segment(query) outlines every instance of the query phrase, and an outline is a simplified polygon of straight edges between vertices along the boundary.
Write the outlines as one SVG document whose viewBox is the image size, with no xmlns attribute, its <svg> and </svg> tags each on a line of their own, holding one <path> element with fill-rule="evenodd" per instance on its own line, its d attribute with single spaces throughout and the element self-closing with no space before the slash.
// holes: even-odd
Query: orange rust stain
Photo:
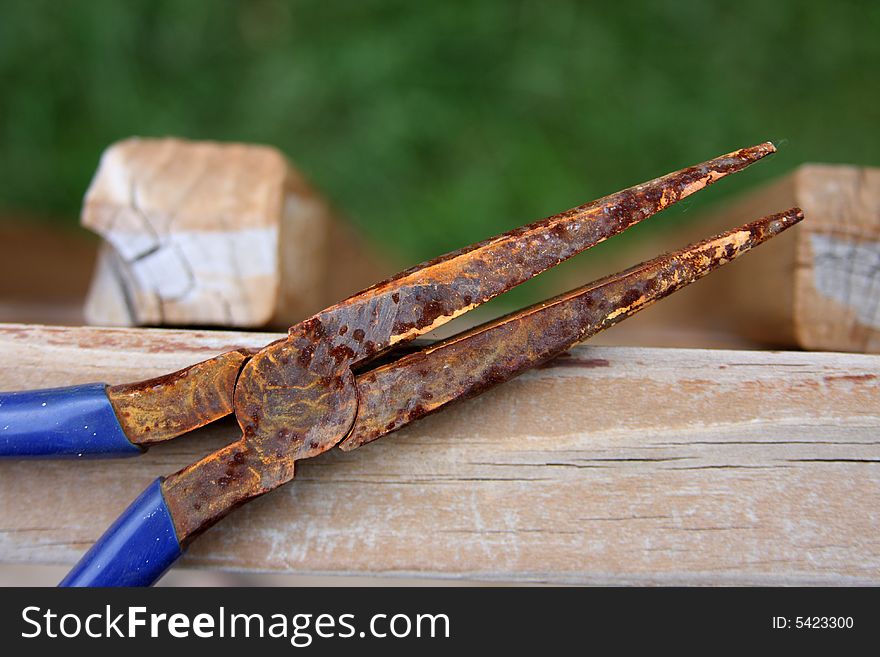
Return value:
<svg viewBox="0 0 880 657">
<path fill-rule="evenodd" d="M 857 375 L 837 375 L 825 376 L 824 380 L 829 383 L 837 381 L 843 381 L 859 383 L 875 380 L 877 379 L 877 375 L 871 374 L 861 374 Z"/>
</svg>

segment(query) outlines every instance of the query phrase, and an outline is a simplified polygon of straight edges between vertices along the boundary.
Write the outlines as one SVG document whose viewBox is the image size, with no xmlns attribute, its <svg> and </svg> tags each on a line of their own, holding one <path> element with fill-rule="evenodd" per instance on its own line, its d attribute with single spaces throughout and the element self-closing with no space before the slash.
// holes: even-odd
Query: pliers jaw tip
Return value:
<svg viewBox="0 0 880 657">
<path fill-rule="evenodd" d="M 740 256 L 802 220 L 804 215 L 799 208 L 792 208 L 643 263 L 483 325 L 459 335 L 361 374 L 358 378 L 359 408 L 356 422 L 350 434 L 340 445 L 341 450 L 349 451 L 390 433 L 453 402 L 470 397 L 551 359 L 578 343 L 634 314 Z"/>
</svg>

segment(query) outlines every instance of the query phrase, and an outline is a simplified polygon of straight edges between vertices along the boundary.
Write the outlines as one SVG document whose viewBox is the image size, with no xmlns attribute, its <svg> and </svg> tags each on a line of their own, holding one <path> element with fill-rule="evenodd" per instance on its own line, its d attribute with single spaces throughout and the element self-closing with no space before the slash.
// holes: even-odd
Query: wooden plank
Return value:
<svg viewBox="0 0 880 657">
<path fill-rule="evenodd" d="M 295 482 L 237 511 L 194 543 L 181 565 L 233 570 L 454 578 L 501 581 L 612 584 L 880 584 L 880 356 L 830 353 L 792 353 L 603 347 L 579 347 L 569 356 L 352 453 L 333 452 L 302 464 Z M 71 563 L 153 477 L 175 470 L 235 436 L 234 425 L 227 423 L 153 449 L 145 457 L 113 462 L 0 462 L 0 555 L 10 563 Z M 258 346 L 278 336 L 252 333 L 6 326 L 0 327 L 0 390 L 98 380 L 116 383 L 168 371 L 233 346 Z"/>
</svg>

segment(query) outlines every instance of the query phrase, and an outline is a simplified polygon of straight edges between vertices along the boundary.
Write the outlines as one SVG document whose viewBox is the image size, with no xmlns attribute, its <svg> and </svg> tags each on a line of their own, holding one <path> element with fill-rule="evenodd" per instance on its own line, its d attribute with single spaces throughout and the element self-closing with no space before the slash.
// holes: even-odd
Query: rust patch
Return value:
<svg viewBox="0 0 880 657">
<path fill-rule="evenodd" d="M 136 383 L 108 387 L 107 394 L 125 434 L 133 443 L 144 446 L 155 443 L 165 441 L 202 426 L 231 413 L 233 390 L 237 376 L 249 356 L 246 351 L 232 351 L 173 373 Z"/>
<path fill-rule="evenodd" d="M 859 375 L 832 375 L 824 377 L 824 381 L 829 382 L 842 381 L 860 383 L 875 380 L 877 379 L 877 375 L 871 374 L 861 374 Z"/>
</svg>

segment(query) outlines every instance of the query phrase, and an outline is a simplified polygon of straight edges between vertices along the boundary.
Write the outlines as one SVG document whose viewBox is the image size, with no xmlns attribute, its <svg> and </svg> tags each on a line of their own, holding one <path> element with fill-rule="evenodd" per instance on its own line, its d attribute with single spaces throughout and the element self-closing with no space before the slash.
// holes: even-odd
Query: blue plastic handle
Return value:
<svg viewBox="0 0 880 657">
<path fill-rule="evenodd" d="M 99 383 L 67 387 L 6 393 L 0 393 L 0 458 L 42 457 L 47 458 L 73 458 L 84 457 L 95 458 L 132 456 L 142 453 L 142 449 L 129 441 L 120 425 L 106 392 L 106 384 Z"/>
<path fill-rule="evenodd" d="M 183 553 L 175 531 L 170 512 L 161 493 L 161 478 L 155 480 L 123 513 L 76 565 L 58 586 L 65 587 L 121 587 L 152 586 Z"/>
</svg>

